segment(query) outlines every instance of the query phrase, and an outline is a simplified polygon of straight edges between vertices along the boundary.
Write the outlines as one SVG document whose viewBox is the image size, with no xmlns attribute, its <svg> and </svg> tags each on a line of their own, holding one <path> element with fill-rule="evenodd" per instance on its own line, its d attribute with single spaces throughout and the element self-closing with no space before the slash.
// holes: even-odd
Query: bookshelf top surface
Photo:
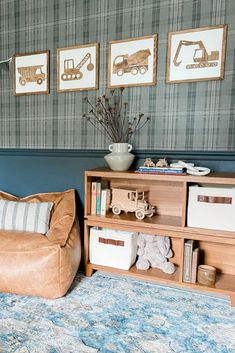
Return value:
<svg viewBox="0 0 235 353">
<path fill-rule="evenodd" d="M 169 175 L 161 174 L 163 175 L 157 174 L 135 173 L 135 170 L 129 171 L 119 172 L 113 171 L 107 168 L 96 168 L 98 169 L 89 170 L 84 173 L 88 177 L 93 177 L 114 178 L 137 179 L 153 180 L 166 181 L 183 182 L 202 183 L 225 184 L 230 184 L 235 185 L 235 173 L 222 173 L 224 172 L 216 173 L 211 173 L 205 176 L 180 175 Z"/>
</svg>

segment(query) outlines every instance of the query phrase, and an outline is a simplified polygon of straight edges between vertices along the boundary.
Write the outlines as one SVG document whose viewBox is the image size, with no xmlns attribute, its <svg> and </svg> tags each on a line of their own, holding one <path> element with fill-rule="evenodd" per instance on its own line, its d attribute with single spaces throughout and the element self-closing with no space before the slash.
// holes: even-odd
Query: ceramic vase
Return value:
<svg viewBox="0 0 235 353">
<path fill-rule="evenodd" d="M 127 143 L 114 143 L 110 145 L 109 144 L 109 149 L 110 153 L 104 157 L 107 163 L 111 170 L 116 171 L 124 171 L 128 170 L 132 163 L 134 159 L 134 155 L 130 153 L 132 149 L 131 145 Z"/>
</svg>

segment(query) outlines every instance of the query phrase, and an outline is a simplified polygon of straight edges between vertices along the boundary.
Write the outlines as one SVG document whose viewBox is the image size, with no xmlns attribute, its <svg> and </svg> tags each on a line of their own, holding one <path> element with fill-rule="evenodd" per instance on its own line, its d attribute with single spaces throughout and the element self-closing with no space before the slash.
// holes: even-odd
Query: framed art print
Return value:
<svg viewBox="0 0 235 353">
<path fill-rule="evenodd" d="M 109 42 L 108 53 L 108 88 L 135 86 L 141 86 L 156 85 L 156 73 L 157 51 L 157 34 L 153 35 Z"/>
<path fill-rule="evenodd" d="M 81 45 L 70 47 L 57 49 L 57 92 L 73 91 L 90 90 L 94 90 L 98 89 L 98 72 L 99 58 L 98 56 L 99 46 L 98 42 L 93 44 Z"/>
<path fill-rule="evenodd" d="M 167 75 L 166 83 L 175 83 L 201 81 L 223 79 L 224 77 L 225 53 L 226 47 L 227 25 L 221 25 L 217 26 L 207 27 L 178 31 L 176 32 L 168 32 Z"/>
<path fill-rule="evenodd" d="M 14 72 L 13 79 L 14 95 L 21 95 L 40 94 L 44 93 L 45 94 L 49 94 L 49 50 L 40 51 L 29 53 L 22 54 L 18 54 L 14 55 Z"/>
</svg>

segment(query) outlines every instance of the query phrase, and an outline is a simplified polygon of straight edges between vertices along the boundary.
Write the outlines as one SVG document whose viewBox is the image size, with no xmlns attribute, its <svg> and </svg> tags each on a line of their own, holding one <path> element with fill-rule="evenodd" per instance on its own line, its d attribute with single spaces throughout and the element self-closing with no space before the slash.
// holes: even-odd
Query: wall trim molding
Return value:
<svg viewBox="0 0 235 353">
<path fill-rule="evenodd" d="M 179 150 L 175 151 L 163 150 L 155 150 L 157 151 L 149 150 L 134 150 L 133 153 L 136 157 L 141 159 L 147 156 L 153 158 L 163 158 L 163 157 L 177 160 L 184 159 L 205 160 L 228 161 L 235 161 L 235 151 L 185 151 Z M 54 157 L 87 158 L 101 158 L 109 152 L 106 150 L 100 149 L 96 150 L 92 149 L 81 149 L 77 150 L 65 149 L 34 149 L 0 148 L 0 156 L 19 156 L 42 157 Z"/>
</svg>

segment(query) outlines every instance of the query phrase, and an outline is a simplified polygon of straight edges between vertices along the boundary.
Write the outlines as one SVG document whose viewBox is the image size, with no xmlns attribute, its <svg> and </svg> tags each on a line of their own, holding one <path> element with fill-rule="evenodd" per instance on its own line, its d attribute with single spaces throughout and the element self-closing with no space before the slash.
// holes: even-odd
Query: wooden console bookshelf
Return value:
<svg viewBox="0 0 235 353">
<path fill-rule="evenodd" d="M 165 175 L 141 174 L 130 171 L 126 172 L 116 172 L 105 169 L 98 169 L 85 172 L 85 211 L 84 244 L 85 272 L 87 276 L 91 276 L 94 270 L 101 270 L 140 279 L 154 281 L 164 284 L 179 285 L 183 287 L 224 294 L 230 296 L 232 305 L 235 306 L 235 232 L 189 227 L 187 225 L 187 206 L 189 186 L 194 184 L 211 186 L 216 185 L 235 187 L 235 173 L 212 173 L 207 176 L 173 175 Z M 151 268 L 146 271 L 139 271 L 134 264 L 128 271 L 109 267 L 92 264 L 89 261 L 89 231 L 91 227 L 96 227 L 139 232 L 155 235 L 169 236 L 171 239 L 171 245 L 174 255 L 170 260 L 176 265 L 176 272 L 172 275 L 166 274 L 159 270 Z M 91 215 L 91 182 L 101 180 L 108 180 L 111 187 L 126 187 L 128 186 L 147 189 L 149 192 L 149 202 L 157 207 L 157 213 L 151 218 L 146 218 L 143 220 L 138 220 L 133 213 L 122 213 L 119 215 L 115 215 L 110 211 L 105 216 L 95 215 Z M 183 282 L 183 267 L 184 243 L 186 239 L 193 239 L 197 241 L 203 253 L 203 263 L 210 265 L 215 266 L 217 270 L 217 277 L 216 284 L 212 287 Z"/>
</svg>

